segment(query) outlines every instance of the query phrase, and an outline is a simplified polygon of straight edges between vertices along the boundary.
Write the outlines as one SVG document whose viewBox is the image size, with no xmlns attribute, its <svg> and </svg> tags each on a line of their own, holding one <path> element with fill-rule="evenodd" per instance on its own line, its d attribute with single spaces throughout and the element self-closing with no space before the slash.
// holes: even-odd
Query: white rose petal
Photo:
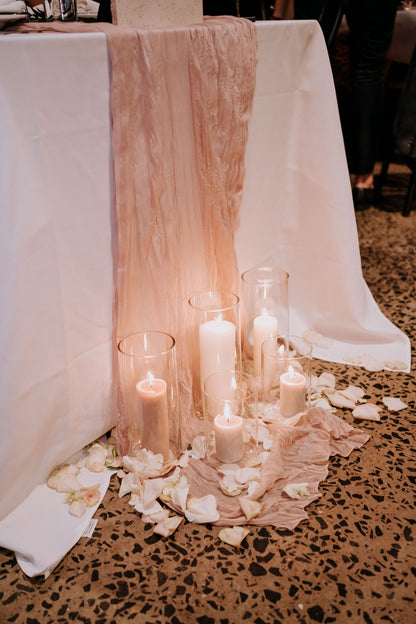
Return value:
<svg viewBox="0 0 416 624">
<path fill-rule="evenodd" d="M 123 473 L 126 475 L 122 479 L 120 484 L 119 495 L 120 499 L 123 496 L 128 493 L 141 494 L 143 488 L 141 480 L 139 474 L 131 472 L 132 473 Z"/>
<path fill-rule="evenodd" d="M 143 481 L 143 504 L 146 508 L 155 501 L 161 494 L 165 484 L 164 480 L 161 478 L 156 478 L 152 479 L 148 479 Z"/>
<path fill-rule="evenodd" d="M 252 500 L 248 498 L 243 497 L 239 499 L 240 506 L 248 521 L 260 514 L 262 507 L 261 503 Z"/>
<path fill-rule="evenodd" d="M 260 472 L 258 469 L 250 467 L 246 467 L 244 468 L 240 468 L 235 471 L 234 477 L 237 482 L 241 484 L 245 484 L 250 481 L 255 480 L 260 480 Z"/>
<path fill-rule="evenodd" d="M 89 470 L 93 472 L 102 472 L 105 468 L 106 453 L 101 446 L 90 452 L 85 461 L 85 467 Z"/>
<path fill-rule="evenodd" d="M 243 540 L 248 534 L 249 530 L 245 528 L 240 526 L 235 526 L 237 527 L 225 528 L 220 530 L 219 535 L 220 539 L 224 542 L 230 545 L 235 546 L 239 546 Z"/>
<path fill-rule="evenodd" d="M 384 366 L 384 362 L 382 362 L 376 359 L 372 356 L 368 354 L 364 354 L 361 358 L 361 362 L 363 367 L 368 371 L 374 372 L 383 370 Z"/>
<path fill-rule="evenodd" d="M 191 444 L 191 448 L 188 452 L 190 456 L 194 459 L 202 459 L 206 456 L 207 444 L 206 439 L 204 435 L 199 436 L 195 437 Z"/>
<path fill-rule="evenodd" d="M 247 492 L 248 496 L 252 496 L 257 490 L 259 488 L 260 484 L 258 481 L 252 481 L 248 483 L 248 485 Z"/>
<path fill-rule="evenodd" d="M 356 386 L 348 386 L 347 388 L 343 390 L 339 390 L 338 393 L 339 394 L 356 403 L 361 401 L 364 395 L 365 395 L 365 391 L 361 388 Z"/>
<path fill-rule="evenodd" d="M 216 498 L 212 495 L 208 495 L 201 498 L 192 498 L 188 501 L 188 505 L 185 514 L 188 521 L 199 523 L 208 523 L 217 521 L 220 516 L 217 509 L 217 503 Z"/>
<path fill-rule="evenodd" d="M 176 516 L 170 516 L 159 523 L 155 526 L 153 532 L 157 534 L 164 536 L 162 537 L 167 537 L 174 533 L 174 532 L 178 527 L 182 521 L 184 517 L 175 515 Z"/>
<path fill-rule="evenodd" d="M 234 479 L 230 478 L 222 478 L 219 483 L 220 487 L 224 494 L 231 496 L 237 496 L 241 494 L 242 490 L 241 485 L 237 484 Z"/>
<path fill-rule="evenodd" d="M 383 397 L 382 401 L 390 411 L 399 411 L 408 407 L 409 406 L 400 400 L 402 399 L 391 397 Z"/>
<path fill-rule="evenodd" d="M 406 363 L 398 360 L 390 360 L 385 362 L 386 367 L 392 370 L 407 370 L 407 368 L 408 368 Z"/>
<path fill-rule="evenodd" d="M 366 403 L 358 406 L 352 411 L 354 418 L 367 420 L 380 421 L 379 412 L 381 408 L 374 404 L 370 403 Z"/>
<path fill-rule="evenodd" d="M 264 451 L 255 455 L 247 460 L 246 465 L 248 467 L 252 467 L 261 466 L 266 460 L 269 456 L 270 455 L 268 451 L 264 450 Z"/>
<path fill-rule="evenodd" d="M 352 399 L 347 398 L 338 392 L 334 392 L 336 393 L 328 394 L 326 395 L 331 404 L 337 407 L 342 407 L 352 409 L 355 407 L 355 401 L 350 400 Z"/>
<path fill-rule="evenodd" d="M 314 401 L 313 399 L 312 404 L 314 407 L 318 407 L 326 410 L 332 412 L 330 413 L 335 413 L 336 411 L 335 407 L 332 406 L 329 401 L 325 398 L 321 398 L 319 399 Z"/>
<path fill-rule="evenodd" d="M 142 521 L 146 523 L 156 524 L 157 523 L 161 522 L 166 519 L 169 515 L 169 510 L 163 508 L 159 511 L 151 514 L 142 514 Z"/>
<path fill-rule="evenodd" d="M 133 456 L 123 456 L 123 465 L 126 470 L 140 474 L 142 478 L 159 476 L 161 472 L 164 461 L 163 454 L 153 454 L 150 450 L 142 449 Z"/>
<path fill-rule="evenodd" d="M 87 503 L 83 500 L 74 500 L 69 506 L 69 512 L 71 515 L 79 518 L 80 517 L 84 514 L 87 508 Z"/>
<path fill-rule="evenodd" d="M 310 495 L 308 488 L 308 483 L 292 483 L 285 486 L 283 490 L 290 498 L 297 499 Z"/>
<path fill-rule="evenodd" d="M 155 514 L 159 514 L 163 509 L 160 503 L 156 500 L 150 503 L 149 505 L 145 506 L 142 499 L 138 499 L 133 508 L 138 512 L 146 515 L 147 516 L 151 516 Z"/>
</svg>

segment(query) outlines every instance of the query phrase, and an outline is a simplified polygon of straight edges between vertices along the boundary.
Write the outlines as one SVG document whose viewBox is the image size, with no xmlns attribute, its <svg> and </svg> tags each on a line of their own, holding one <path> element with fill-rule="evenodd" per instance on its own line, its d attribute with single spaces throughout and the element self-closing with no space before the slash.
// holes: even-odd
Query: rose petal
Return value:
<svg viewBox="0 0 416 624">
<path fill-rule="evenodd" d="M 400 400 L 402 399 L 391 397 L 383 397 L 382 401 L 390 411 L 399 411 L 408 407 L 409 406 Z"/>
<path fill-rule="evenodd" d="M 178 527 L 183 520 L 183 517 L 175 515 L 176 516 L 170 516 L 159 523 L 155 526 L 153 532 L 157 534 L 164 536 L 162 537 L 167 537 L 174 533 L 174 532 Z"/>
<path fill-rule="evenodd" d="M 385 362 L 386 367 L 392 370 L 407 370 L 407 368 L 408 368 L 406 363 L 398 360 L 390 360 Z"/>
<path fill-rule="evenodd" d="M 241 494 L 242 490 L 240 485 L 236 483 L 234 479 L 230 478 L 222 478 L 219 483 L 221 489 L 225 495 L 230 496 L 237 496 Z"/>
<path fill-rule="evenodd" d="M 365 392 L 362 388 L 355 386 L 348 386 L 347 388 L 343 390 L 339 390 L 338 393 L 339 394 L 356 403 L 360 401 L 361 401 L 362 397 L 364 396 Z"/>
<path fill-rule="evenodd" d="M 283 490 L 290 498 L 297 499 L 310 495 L 308 488 L 308 483 L 292 483 L 285 486 Z"/>
<path fill-rule="evenodd" d="M 380 421 L 379 412 L 381 408 L 374 404 L 370 403 L 366 403 L 358 406 L 352 411 L 354 418 L 367 420 Z"/>
<path fill-rule="evenodd" d="M 237 527 L 232 527 L 221 529 L 219 533 L 219 536 L 222 541 L 230 545 L 235 546 L 239 546 L 243 540 L 248 534 L 249 530 L 245 528 L 240 526 L 235 526 Z"/>
<path fill-rule="evenodd" d="M 240 506 L 248 521 L 260 514 L 262 507 L 261 503 L 252 500 L 248 498 L 243 497 L 239 499 Z"/>
<path fill-rule="evenodd" d="M 185 514 L 188 521 L 199 523 L 208 523 L 217 521 L 220 517 L 217 508 L 217 503 L 216 498 L 212 495 L 207 495 L 201 498 L 192 498 L 188 501 L 188 505 Z"/>
<path fill-rule="evenodd" d="M 353 409 L 355 406 L 355 401 L 351 401 L 353 400 L 347 398 L 338 392 L 334 392 L 336 393 L 328 394 L 326 395 L 331 404 L 337 407 L 341 407 Z"/>
<path fill-rule="evenodd" d="M 71 515 L 79 518 L 80 517 L 84 514 L 87 508 L 87 503 L 83 500 L 74 500 L 69 506 L 69 512 Z"/>
</svg>

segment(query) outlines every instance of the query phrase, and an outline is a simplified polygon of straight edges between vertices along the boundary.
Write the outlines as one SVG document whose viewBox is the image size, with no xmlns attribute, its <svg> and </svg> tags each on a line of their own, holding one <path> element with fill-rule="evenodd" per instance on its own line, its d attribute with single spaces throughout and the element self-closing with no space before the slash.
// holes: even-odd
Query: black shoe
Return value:
<svg viewBox="0 0 416 624">
<path fill-rule="evenodd" d="M 375 204 L 377 199 L 377 195 L 374 188 L 370 188 L 354 187 L 352 190 L 353 199 L 355 210 L 364 210 Z"/>
</svg>

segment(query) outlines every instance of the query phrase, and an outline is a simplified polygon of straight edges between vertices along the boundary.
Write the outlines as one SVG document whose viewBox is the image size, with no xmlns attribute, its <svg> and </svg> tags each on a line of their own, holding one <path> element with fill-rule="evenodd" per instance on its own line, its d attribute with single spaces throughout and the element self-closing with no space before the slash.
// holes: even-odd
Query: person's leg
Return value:
<svg viewBox="0 0 416 624">
<path fill-rule="evenodd" d="M 351 116 L 351 139 L 350 172 L 356 174 L 356 188 L 374 188 L 373 171 L 377 156 L 383 121 L 383 75 L 386 53 L 390 44 L 397 6 L 396 0 L 351 0 L 348 12 L 348 21 L 351 33 L 351 69 L 352 73 Z"/>
</svg>

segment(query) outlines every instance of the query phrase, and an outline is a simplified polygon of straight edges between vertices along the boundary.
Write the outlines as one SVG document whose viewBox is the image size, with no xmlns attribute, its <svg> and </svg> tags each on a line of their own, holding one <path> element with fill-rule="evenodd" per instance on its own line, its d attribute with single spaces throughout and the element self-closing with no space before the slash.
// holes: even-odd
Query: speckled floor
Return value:
<svg viewBox="0 0 416 624">
<path fill-rule="evenodd" d="M 361 421 L 358 427 L 371 434 L 370 442 L 347 458 L 335 457 L 330 461 L 328 478 L 321 485 L 322 497 L 308 507 L 309 518 L 292 531 L 253 527 L 238 551 L 218 540 L 219 527 L 183 523 L 171 538 L 153 536 L 151 525 L 144 524 L 125 498 L 119 500 L 116 476 L 96 516 L 99 522 L 91 539 L 82 538 L 46 580 L 26 578 L 16 563 L 12 552 L 0 550 L 0 622 L 55 623 L 77 622 L 101 624 L 133 622 L 153 624 L 169 622 L 178 624 L 303 623 L 323 622 L 378 624 L 382 623 L 411 624 L 416 621 L 416 517 L 415 504 L 416 470 L 414 447 L 416 385 L 413 362 L 412 375 L 388 372 L 370 373 L 354 367 L 321 363 L 322 370 L 333 371 L 338 379 L 362 385 L 374 402 L 387 395 L 399 397 L 410 406 L 399 413 L 383 410 L 381 422 Z M 415 362 L 416 330 L 416 205 L 409 218 L 402 218 L 400 210 L 409 176 L 406 168 L 394 166 L 384 190 L 385 198 L 380 206 L 356 214 L 365 278 L 382 311 L 411 337 Z M 338 414 L 355 426 L 350 410 L 339 410 Z"/>
</svg>

